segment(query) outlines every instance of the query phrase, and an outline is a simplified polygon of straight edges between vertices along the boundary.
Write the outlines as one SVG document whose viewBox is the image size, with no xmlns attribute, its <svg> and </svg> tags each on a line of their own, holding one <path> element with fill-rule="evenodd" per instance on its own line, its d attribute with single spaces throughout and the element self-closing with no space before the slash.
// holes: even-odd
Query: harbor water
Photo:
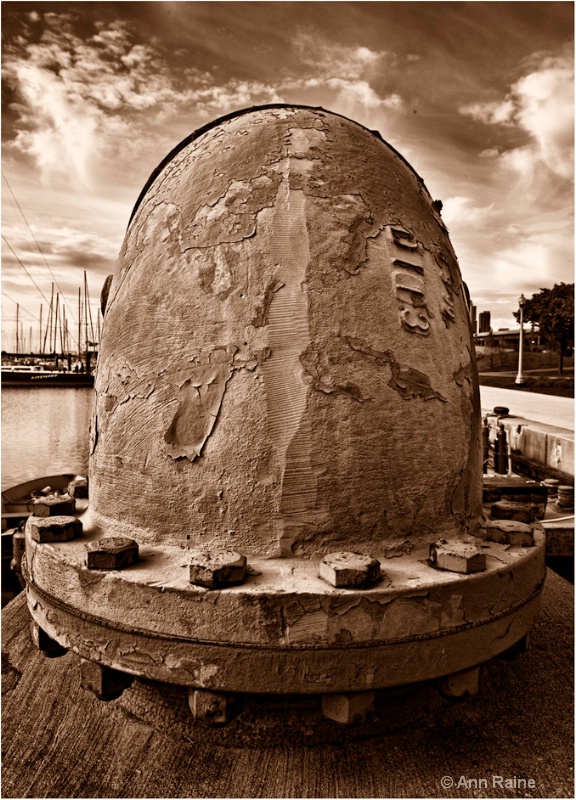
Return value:
<svg viewBox="0 0 576 800">
<path fill-rule="evenodd" d="M 2 389 L 1 433 L 2 437 L 2 490 L 33 478 L 64 472 L 86 474 L 88 468 L 89 428 L 93 397 L 93 388 L 22 388 L 8 387 Z"/>
</svg>

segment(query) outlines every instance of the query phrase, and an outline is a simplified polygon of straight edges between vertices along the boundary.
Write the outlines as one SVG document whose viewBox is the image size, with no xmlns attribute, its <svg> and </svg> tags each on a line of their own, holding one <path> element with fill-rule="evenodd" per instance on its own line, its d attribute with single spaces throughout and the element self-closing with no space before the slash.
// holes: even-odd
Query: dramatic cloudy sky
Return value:
<svg viewBox="0 0 576 800">
<path fill-rule="evenodd" d="M 3 2 L 3 330 L 9 345 L 17 301 L 21 303 L 25 331 L 38 318 L 41 293 L 48 298 L 53 279 L 68 298 L 68 318 L 73 325 L 78 285 L 86 268 L 92 296 L 96 299 L 106 275 L 112 272 L 132 207 L 149 174 L 170 149 L 198 126 L 233 110 L 260 103 L 281 102 L 321 105 L 376 129 L 413 164 L 434 197 L 444 201 L 443 215 L 478 310 L 491 309 L 495 327 L 512 326 L 517 297 L 573 278 L 573 7 L 571 2 L 79 2 Z"/>
</svg>

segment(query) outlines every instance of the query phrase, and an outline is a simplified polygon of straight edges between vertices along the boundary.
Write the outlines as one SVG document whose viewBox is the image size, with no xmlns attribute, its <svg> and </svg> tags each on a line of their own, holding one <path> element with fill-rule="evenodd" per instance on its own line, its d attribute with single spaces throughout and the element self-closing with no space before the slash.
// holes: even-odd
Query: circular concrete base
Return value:
<svg viewBox="0 0 576 800">
<path fill-rule="evenodd" d="M 141 546 L 139 563 L 120 571 L 98 571 L 85 568 L 86 546 L 95 536 L 86 525 L 83 537 L 67 542 L 37 544 L 30 535 L 31 521 L 27 525 L 26 567 L 28 605 L 35 622 L 54 640 L 86 659 L 145 679 L 214 691 L 261 694 L 323 694 L 364 691 L 413 684 L 471 668 L 508 649 L 528 633 L 538 609 L 544 571 L 544 534 L 536 528 L 533 547 L 514 547 L 469 537 L 486 556 L 486 570 L 467 575 L 437 569 L 428 562 L 426 552 L 415 551 L 390 560 L 380 556 L 383 567 L 380 583 L 370 589 L 336 589 L 318 577 L 318 561 L 299 559 L 250 559 L 248 580 L 242 585 L 214 591 L 189 584 L 187 551 L 175 546 Z"/>
<path fill-rule="evenodd" d="M 161 723 L 162 708 L 138 679 L 119 699 L 105 704 L 81 688 L 78 659 L 71 653 L 60 659 L 46 659 L 33 645 L 29 632 L 29 615 L 23 594 L 3 609 L 2 709 L 3 759 L 2 788 L 4 797 L 125 797 L 129 798 L 252 797 L 471 797 L 475 790 L 442 788 L 441 777 L 452 776 L 455 787 L 461 776 L 488 780 L 487 795 L 505 798 L 513 796 L 568 797 L 573 795 L 573 685 L 573 586 L 550 572 L 544 587 L 541 611 L 532 630 L 530 650 L 513 662 L 493 660 L 482 670 L 480 693 L 466 702 L 445 704 L 432 718 L 387 735 L 358 740 L 357 728 L 338 726 L 343 744 L 306 735 L 290 743 L 264 738 L 254 746 L 224 746 L 234 730 L 237 742 L 245 712 L 225 728 L 211 729 L 188 715 L 184 692 L 178 689 L 182 714 L 176 729 L 170 726 L 176 715 L 168 711 Z M 494 786 L 493 775 L 534 780 L 534 790 Z M 296 707 L 285 711 L 290 720 L 299 713 Z M 402 724 L 402 708 L 397 709 L 398 723 Z M 157 713 L 156 723 L 148 722 Z"/>
</svg>

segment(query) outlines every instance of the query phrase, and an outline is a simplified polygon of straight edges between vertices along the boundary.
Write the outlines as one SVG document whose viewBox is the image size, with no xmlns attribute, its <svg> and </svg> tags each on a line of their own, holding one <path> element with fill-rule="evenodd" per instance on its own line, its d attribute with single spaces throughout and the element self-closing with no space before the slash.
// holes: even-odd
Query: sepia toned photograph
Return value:
<svg viewBox="0 0 576 800">
<path fill-rule="evenodd" d="M 574 4 L 567 2 L 403 2 L 64 2 L 2 2 L 2 260 L 1 457 L 2 497 L 2 798 L 566 798 L 574 796 L 574 186 Z"/>
</svg>

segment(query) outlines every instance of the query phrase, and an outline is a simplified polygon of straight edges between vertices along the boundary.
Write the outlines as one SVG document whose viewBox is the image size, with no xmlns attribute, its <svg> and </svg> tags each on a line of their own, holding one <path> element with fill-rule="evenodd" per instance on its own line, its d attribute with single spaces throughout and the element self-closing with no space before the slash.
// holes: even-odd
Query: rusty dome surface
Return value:
<svg viewBox="0 0 576 800">
<path fill-rule="evenodd" d="M 90 476 L 92 521 L 105 535 L 130 535 L 143 542 L 236 549 L 247 555 L 316 557 L 338 549 L 356 549 L 375 554 L 398 554 L 442 536 L 453 538 L 477 532 L 481 510 L 480 415 L 478 386 L 463 283 L 447 232 L 421 179 L 393 148 L 359 124 L 319 108 L 261 107 L 217 121 L 174 152 L 151 179 L 131 221 L 113 277 L 101 342 L 91 434 Z"/>
</svg>

